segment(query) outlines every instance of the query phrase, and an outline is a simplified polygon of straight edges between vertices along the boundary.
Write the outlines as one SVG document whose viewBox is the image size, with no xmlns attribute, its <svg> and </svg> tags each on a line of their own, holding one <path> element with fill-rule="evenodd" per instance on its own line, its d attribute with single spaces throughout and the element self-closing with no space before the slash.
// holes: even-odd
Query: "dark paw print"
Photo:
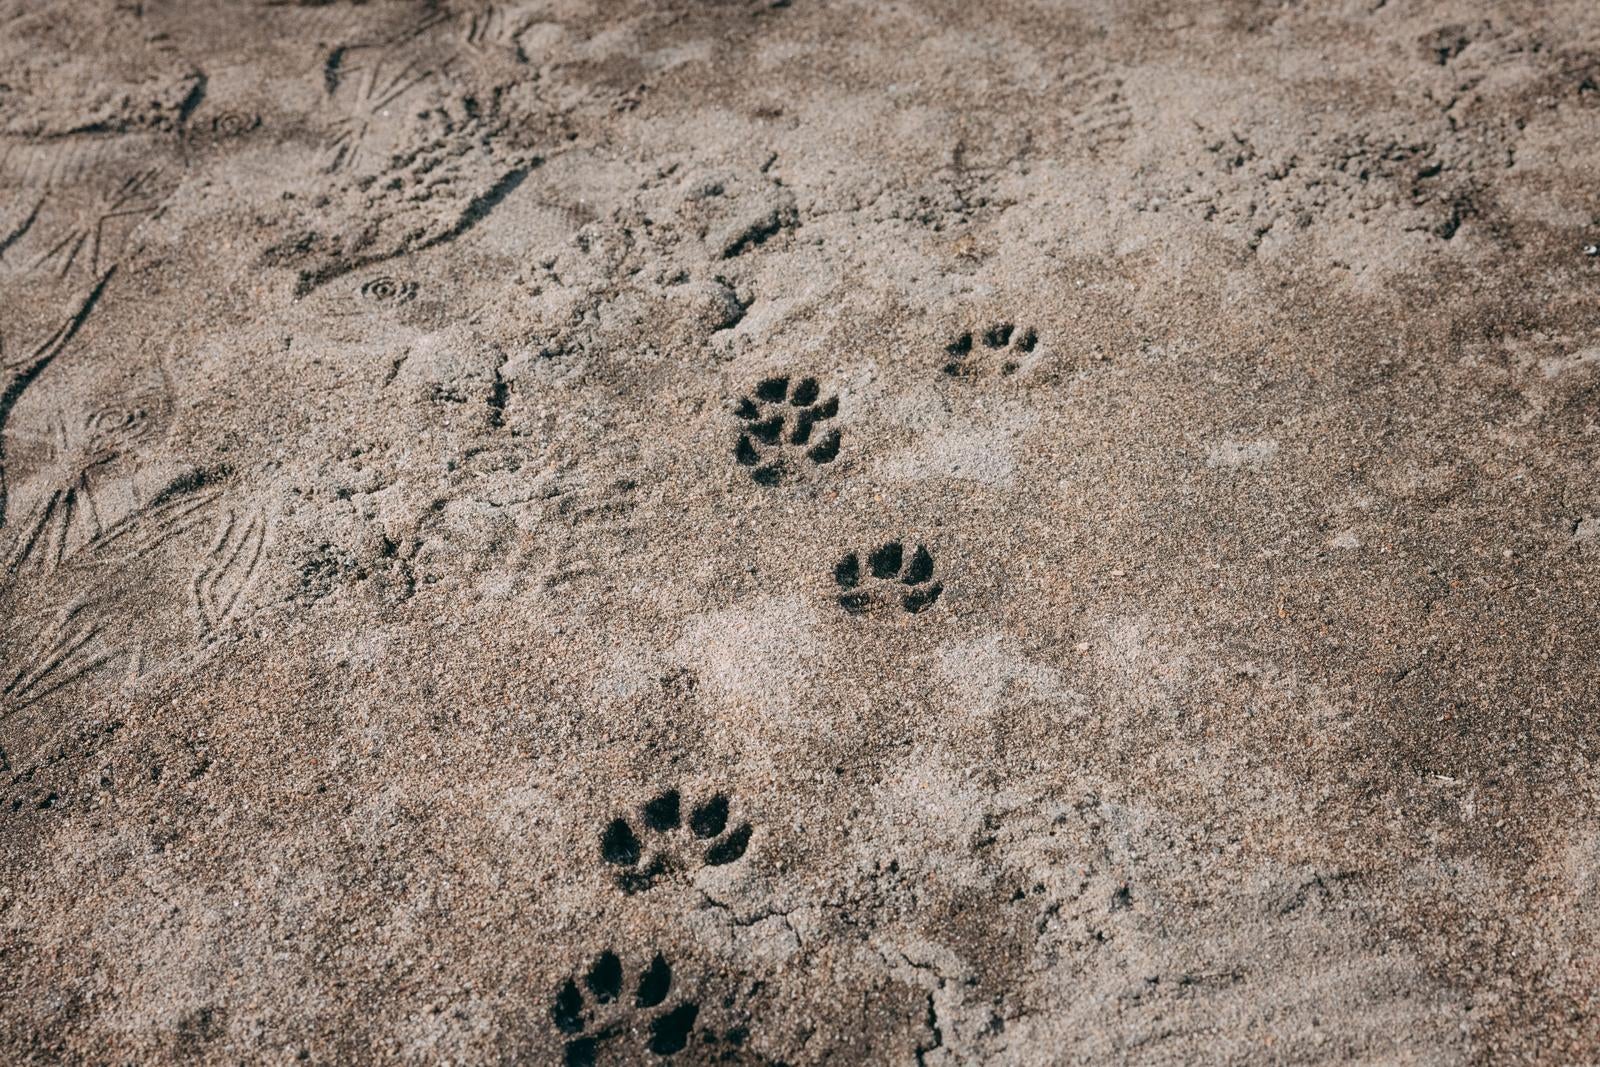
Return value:
<svg viewBox="0 0 1600 1067">
<path fill-rule="evenodd" d="M 563 1057 L 567 1067 L 593 1067 L 603 1044 L 634 1031 L 634 1021 L 645 1021 L 645 1047 L 656 1056 L 668 1057 L 684 1050 L 689 1043 L 700 1009 L 694 1001 L 683 1001 L 670 1008 L 664 1006 L 672 993 L 673 975 L 671 966 L 658 952 L 632 985 L 631 997 L 624 997 L 626 985 L 623 965 L 616 952 L 602 951 L 582 979 L 582 988 L 577 980 L 569 978 L 551 1002 L 551 1016 L 558 1030 L 567 1037 Z M 638 1056 L 628 1056 L 626 1062 L 634 1062 Z M 596 1007 L 587 1007 L 591 997 Z"/>
<path fill-rule="evenodd" d="M 628 819 L 620 816 L 610 822 L 601 835 L 601 855 L 604 862 L 624 869 L 617 876 L 617 885 L 626 893 L 631 894 L 647 890 L 677 865 L 673 843 L 683 826 L 682 802 L 679 790 L 669 789 L 642 805 L 640 819 L 650 843 L 648 848 Z M 686 826 L 705 866 L 720 866 L 735 862 L 745 855 L 753 832 L 750 823 L 742 822 L 729 830 L 729 801 L 726 795 L 718 793 L 689 812 Z"/>
<path fill-rule="evenodd" d="M 830 464 L 839 454 L 842 433 L 837 429 L 820 430 L 819 424 L 834 417 L 839 408 L 837 396 L 820 399 L 820 386 L 815 378 L 805 377 L 791 383 L 789 377 L 773 377 L 760 382 L 751 395 L 741 400 L 734 412 L 744 424 L 735 446 L 734 455 L 739 465 L 750 468 L 753 481 L 765 486 L 778 485 L 785 476 L 784 456 L 787 452 L 798 451 L 813 464 Z"/>
<path fill-rule="evenodd" d="M 1037 333 L 1031 328 L 1019 330 L 1008 322 L 990 326 L 979 337 L 982 348 L 997 354 L 999 374 L 1007 376 L 1014 374 L 1022 365 L 1023 357 L 1033 352 L 1038 342 Z M 942 369 L 945 374 L 954 377 L 975 377 L 985 372 L 987 360 L 975 348 L 973 332 L 965 332 L 946 346 L 947 361 Z"/>
<path fill-rule="evenodd" d="M 834 567 L 834 578 L 841 591 L 837 598 L 840 605 L 850 614 L 865 614 L 878 602 L 891 603 L 898 601 L 905 612 L 916 613 L 931 607 L 943 592 L 942 583 L 934 580 L 934 560 L 927 548 L 919 543 L 908 558 L 901 542 L 888 542 L 867 554 L 865 573 L 860 556 L 853 551 L 844 556 Z"/>
</svg>

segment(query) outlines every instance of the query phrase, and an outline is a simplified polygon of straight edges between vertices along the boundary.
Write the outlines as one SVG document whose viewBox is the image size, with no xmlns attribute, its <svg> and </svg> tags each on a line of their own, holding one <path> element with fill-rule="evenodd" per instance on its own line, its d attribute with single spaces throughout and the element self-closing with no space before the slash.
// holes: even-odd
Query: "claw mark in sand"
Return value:
<svg viewBox="0 0 1600 1067">
<path fill-rule="evenodd" d="M 117 653 L 100 642 L 103 624 L 85 616 L 88 604 L 81 602 L 61 611 L 53 624 L 40 634 L 30 656 L 20 669 L 14 672 L 0 692 L 0 718 L 8 718 L 86 675 L 114 657 Z M 26 642 L 9 639 L 6 644 L 16 647 Z"/>
<path fill-rule="evenodd" d="M 0 380 L 5 381 L 0 393 L 0 529 L 4 528 L 7 516 L 7 486 L 5 476 L 4 437 L 5 427 L 15 406 L 29 386 L 37 379 L 79 331 L 90 315 L 114 272 L 114 266 L 101 274 L 73 314 L 42 342 L 14 360 L 7 354 L 4 334 L 0 332 Z"/>
<path fill-rule="evenodd" d="M 111 193 L 102 197 L 97 205 L 85 215 L 80 223 L 69 227 L 34 260 L 33 269 L 47 269 L 59 277 L 65 278 L 80 260 L 88 266 L 90 275 L 101 275 L 103 259 L 110 253 L 109 245 L 119 221 L 154 214 L 161 209 L 172 190 L 172 184 L 163 181 L 160 168 L 149 168 L 127 178 Z"/>
<path fill-rule="evenodd" d="M 45 572 L 56 570 L 68 556 L 97 541 L 106 534 L 108 525 L 96 498 L 97 472 L 126 454 L 154 429 L 152 414 L 164 397 L 147 404 L 136 400 L 74 416 L 59 410 L 50 420 L 43 435 L 33 438 L 37 444 L 51 453 L 52 461 L 44 476 L 48 491 L 34 504 L 12 542 L 5 561 L 6 571 L 16 573 L 39 548 Z"/>
<path fill-rule="evenodd" d="M 0 231 L 0 261 L 3 261 L 6 252 L 27 234 L 37 219 L 45 201 L 42 195 L 17 222 L 4 224 L 8 227 Z"/>
<path fill-rule="evenodd" d="M 518 32 L 526 28 L 527 15 L 514 20 L 500 6 L 492 4 L 480 11 L 464 14 L 458 31 L 462 45 L 468 49 L 481 52 L 496 47 L 512 49 L 519 62 L 527 63 L 527 58 L 517 41 Z"/>
<path fill-rule="evenodd" d="M 258 509 L 241 516 L 230 510 L 224 515 L 206 560 L 192 580 L 190 591 L 202 637 L 218 631 L 234 618 L 242 596 L 252 580 L 261 560 L 267 529 L 267 517 Z"/>
<path fill-rule="evenodd" d="M 327 174 L 355 167 L 372 126 L 392 104 L 436 73 L 434 69 L 422 66 L 414 61 L 386 70 L 384 60 L 380 59 L 364 71 L 366 76 L 359 81 L 351 114 L 335 122 L 328 148 L 328 162 L 323 169 Z M 338 91 L 344 75 L 341 65 L 346 49 L 341 49 L 331 54 L 325 66 L 325 82 L 331 96 Z"/>
<path fill-rule="evenodd" d="M 208 506 L 218 498 L 218 489 L 202 489 L 198 480 L 185 479 L 175 483 L 145 503 L 139 504 L 85 544 L 82 553 L 95 553 L 114 545 L 122 546 L 121 560 L 132 561 L 146 556 L 205 521 Z"/>
</svg>

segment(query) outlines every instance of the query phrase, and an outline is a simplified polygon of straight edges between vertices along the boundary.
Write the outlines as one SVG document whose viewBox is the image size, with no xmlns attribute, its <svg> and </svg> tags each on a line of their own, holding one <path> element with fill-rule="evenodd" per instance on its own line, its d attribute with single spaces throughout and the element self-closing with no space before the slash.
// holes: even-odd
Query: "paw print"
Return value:
<svg viewBox="0 0 1600 1067">
<path fill-rule="evenodd" d="M 635 1031 L 634 1023 L 645 1022 L 646 1048 L 657 1057 L 668 1057 L 685 1050 L 700 1012 L 698 1004 L 685 1000 L 670 1008 L 663 1007 L 672 993 L 673 971 L 666 959 L 658 952 L 632 985 L 631 1003 L 624 1002 L 625 977 L 622 961 L 616 953 L 607 949 L 598 956 L 583 977 L 581 989 L 577 980 L 569 978 L 551 1002 L 551 1016 L 559 1032 L 568 1036 L 563 1050 L 566 1067 L 594 1067 L 601 1045 Z M 591 997 L 596 1007 L 591 1011 L 586 1004 Z M 629 1055 L 627 1062 L 634 1062 L 638 1057 Z"/>
<path fill-rule="evenodd" d="M 1039 338 L 1031 327 L 1018 331 L 1010 322 L 992 325 L 982 333 L 980 339 L 983 348 L 995 352 L 1000 360 L 998 370 L 1001 375 L 1008 376 L 1020 369 L 1024 358 L 1036 348 Z M 965 332 L 946 346 L 947 361 L 943 368 L 944 374 L 954 377 L 976 377 L 985 370 L 980 364 L 981 353 L 975 353 L 973 332 Z"/>
<path fill-rule="evenodd" d="M 942 593 L 942 583 L 934 580 L 934 560 L 927 548 L 919 543 L 907 561 L 903 544 L 896 541 L 883 544 L 867 555 L 865 575 L 860 556 L 853 551 L 844 556 L 834 567 L 834 578 L 841 591 L 836 600 L 846 612 L 855 615 L 867 613 L 879 600 L 891 603 L 897 599 L 905 612 L 918 613 L 932 606 Z"/>
<path fill-rule="evenodd" d="M 788 377 L 773 377 L 760 382 L 750 396 L 743 398 L 735 410 L 736 415 L 744 424 L 734 448 L 735 459 L 742 466 L 750 468 L 753 480 L 760 485 L 775 486 L 781 482 L 785 474 L 784 453 L 791 449 L 798 450 L 813 464 L 830 464 L 839 454 L 841 434 L 837 428 L 818 432 L 818 424 L 835 416 L 839 407 L 836 395 L 821 401 L 819 384 L 815 378 L 805 377 L 792 383 Z"/>
<path fill-rule="evenodd" d="M 617 884 L 625 893 L 632 894 L 650 889 L 658 880 L 679 865 L 674 854 L 673 841 L 683 824 L 681 795 L 677 789 L 668 789 L 645 803 L 640 810 L 640 819 L 652 844 L 648 849 L 627 818 L 620 816 L 612 820 L 601 834 L 601 857 L 607 863 L 624 869 L 617 876 Z M 705 866 L 721 866 L 735 862 L 745 855 L 753 832 L 748 821 L 729 829 L 729 798 L 719 792 L 688 812 L 687 827 Z"/>
</svg>

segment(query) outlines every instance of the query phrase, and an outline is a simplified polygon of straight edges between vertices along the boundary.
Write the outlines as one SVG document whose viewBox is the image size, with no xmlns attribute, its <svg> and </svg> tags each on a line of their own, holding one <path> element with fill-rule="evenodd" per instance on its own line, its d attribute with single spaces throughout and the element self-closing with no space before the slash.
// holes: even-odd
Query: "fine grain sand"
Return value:
<svg viewBox="0 0 1600 1067">
<path fill-rule="evenodd" d="M 6 1063 L 1583 1064 L 1600 1061 L 1600 12 L 1593 0 L 965 0 L 0 0 L 0 1060 Z"/>
</svg>

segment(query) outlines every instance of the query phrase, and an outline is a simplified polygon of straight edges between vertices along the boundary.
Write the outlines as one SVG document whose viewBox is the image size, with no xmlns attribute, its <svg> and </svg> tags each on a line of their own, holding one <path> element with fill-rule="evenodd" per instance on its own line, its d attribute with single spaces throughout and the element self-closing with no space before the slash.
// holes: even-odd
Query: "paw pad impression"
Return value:
<svg viewBox="0 0 1600 1067">
<path fill-rule="evenodd" d="M 677 789 L 668 789 L 642 805 L 638 818 L 644 836 L 627 817 L 618 816 L 606 825 L 600 840 L 601 858 L 608 864 L 621 868 L 616 883 L 627 894 L 646 891 L 678 865 L 674 847 L 685 824 L 681 794 Z M 753 831 L 749 822 L 739 822 L 730 829 L 730 803 L 726 794 L 717 793 L 688 812 L 686 827 L 701 862 L 708 866 L 722 866 L 740 860 L 747 850 Z"/>
<path fill-rule="evenodd" d="M 602 1044 L 633 1032 L 633 1022 L 644 1021 L 646 1049 L 657 1056 L 671 1056 L 683 1050 L 689 1042 L 699 1011 L 698 1004 L 686 1000 L 670 1008 L 663 1007 L 672 993 L 673 973 L 669 962 L 658 952 L 632 983 L 626 982 L 622 960 L 614 951 L 600 952 L 580 982 L 569 977 L 551 1001 L 550 1013 L 557 1030 L 568 1038 L 563 1051 L 566 1067 L 593 1067 Z"/>
<path fill-rule="evenodd" d="M 734 410 L 743 425 L 734 449 L 735 460 L 742 466 L 750 469 L 752 479 L 761 486 L 779 485 L 788 472 L 784 462 L 786 454 L 798 453 L 811 464 L 830 464 L 839 454 L 842 433 L 837 429 L 822 429 L 819 424 L 836 417 L 839 407 L 837 395 L 822 399 L 818 379 L 806 377 L 791 381 L 790 377 L 781 376 L 764 379 Z"/>
<path fill-rule="evenodd" d="M 908 554 L 902 542 L 890 541 L 867 553 L 864 564 L 858 552 L 848 552 L 834 567 L 834 580 L 840 591 L 836 600 L 847 613 L 858 615 L 866 613 L 877 603 L 898 603 L 905 612 L 918 613 L 932 606 L 943 592 L 942 582 L 934 580 L 935 561 L 926 546 L 919 544 Z"/>
<path fill-rule="evenodd" d="M 1013 374 L 1021 367 L 1023 358 L 1034 351 L 1038 342 L 1037 332 L 1030 328 L 1018 329 L 1010 323 L 998 323 L 987 328 L 978 335 L 977 344 L 997 355 L 1000 361 L 998 367 L 999 373 L 1006 376 Z M 946 346 L 947 361 L 942 369 L 944 374 L 954 377 L 973 377 L 982 373 L 981 349 L 975 348 L 974 334 L 969 331 L 962 334 Z"/>
</svg>

